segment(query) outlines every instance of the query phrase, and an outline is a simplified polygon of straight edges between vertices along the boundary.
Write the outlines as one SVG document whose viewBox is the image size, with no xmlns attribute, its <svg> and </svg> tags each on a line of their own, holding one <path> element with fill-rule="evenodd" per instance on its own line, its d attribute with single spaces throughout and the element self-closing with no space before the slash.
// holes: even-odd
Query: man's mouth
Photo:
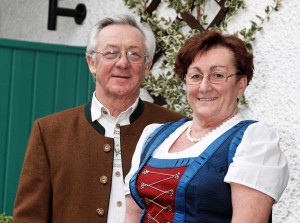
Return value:
<svg viewBox="0 0 300 223">
<path fill-rule="evenodd" d="M 116 78 L 128 79 L 131 77 L 127 76 L 122 75 L 124 76 L 120 75 L 114 75 L 111 77 Z"/>
</svg>

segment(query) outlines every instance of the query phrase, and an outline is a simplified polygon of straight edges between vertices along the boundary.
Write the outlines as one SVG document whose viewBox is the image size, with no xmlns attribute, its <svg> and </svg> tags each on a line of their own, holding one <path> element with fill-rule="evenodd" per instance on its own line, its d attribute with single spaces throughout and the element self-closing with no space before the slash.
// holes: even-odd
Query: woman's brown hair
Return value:
<svg viewBox="0 0 300 223">
<path fill-rule="evenodd" d="M 176 58 L 174 71 L 178 75 L 180 79 L 184 80 L 185 76 L 187 72 L 188 68 L 195 58 L 199 53 L 203 53 L 213 48 L 219 47 L 223 47 L 229 49 L 233 53 L 234 59 L 234 64 L 236 68 L 239 75 L 247 75 L 247 83 L 249 84 L 253 76 L 254 65 L 253 64 L 253 54 L 247 50 L 244 42 L 240 39 L 232 35 L 226 35 L 216 31 L 207 31 L 205 32 L 197 33 L 186 41 L 184 45 L 180 49 L 178 53 Z"/>
</svg>

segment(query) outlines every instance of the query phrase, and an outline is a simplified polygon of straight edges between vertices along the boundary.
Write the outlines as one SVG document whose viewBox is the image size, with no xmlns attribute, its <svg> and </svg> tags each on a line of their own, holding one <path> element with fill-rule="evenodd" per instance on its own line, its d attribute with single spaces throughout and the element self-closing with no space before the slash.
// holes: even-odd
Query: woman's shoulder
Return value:
<svg viewBox="0 0 300 223">
<path fill-rule="evenodd" d="M 250 137 L 256 138 L 257 139 L 261 139 L 265 141 L 270 140 L 279 140 L 279 136 L 277 130 L 272 126 L 270 124 L 263 121 L 258 121 L 250 125 L 249 126 L 246 131 L 245 134 Z"/>
<path fill-rule="evenodd" d="M 277 135 L 277 130 L 270 124 L 264 121 L 259 119 L 251 113 L 243 111 L 241 111 L 233 118 L 234 120 L 232 121 L 236 123 L 236 124 L 243 121 L 255 121 L 249 125 L 246 131 L 249 133 L 256 135 L 256 134 L 261 135 L 261 134 L 265 135 L 266 134 Z"/>
</svg>

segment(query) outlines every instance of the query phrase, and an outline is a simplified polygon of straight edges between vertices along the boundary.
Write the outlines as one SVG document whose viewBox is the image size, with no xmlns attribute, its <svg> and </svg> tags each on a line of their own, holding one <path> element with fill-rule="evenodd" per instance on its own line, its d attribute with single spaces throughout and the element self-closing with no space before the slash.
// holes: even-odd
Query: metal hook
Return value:
<svg viewBox="0 0 300 223">
<path fill-rule="evenodd" d="M 48 23 L 48 30 L 56 30 L 56 26 L 57 16 L 61 16 L 74 17 L 75 23 L 78 24 L 82 24 L 82 23 L 86 17 L 86 8 L 84 4 L 78 4 L 75 9 L 59 8 L 57 5 L 57 0 L 49 0 L 49 4 Z"/>
</svg>

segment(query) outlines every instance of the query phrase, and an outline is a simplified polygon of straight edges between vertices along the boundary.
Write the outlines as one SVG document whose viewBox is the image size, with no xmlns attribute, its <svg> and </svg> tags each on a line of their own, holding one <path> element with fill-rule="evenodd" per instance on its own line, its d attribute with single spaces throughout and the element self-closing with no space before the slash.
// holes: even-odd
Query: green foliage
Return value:
<svg viewBox="0 0 300 223">
<path fill-rule="evenodd" d="M 155 10 L 151 13 L 147 13 L 146 10 L 151 1 L 147 0 L 124 0 L 126 6 L 134 11 L 143 21 L 147 22 L 155 33 L 157 44 L 157 53 L 162 51 L 163 55 L 160 57 L 158 68 L 159 72 L 153 74 L 153 72 L 146 78 L 143 84 L 143 88 L 151 92 L 151 95 L 165 98 L 167 104 L 164 106 L 186 115 L 191 116 L 191 111 L 188 105 L 185 94 L 185 86 L 183 82 L 177 78 L 173 70 L 174 65 L 177 53 L 180 48 L 186 40 L 199 30 L 192 30 L 181 18 L 181 13 L 186 12 L 191 13 L 204 28 L 207 24 L 205 10 L 205 4 L 210 0 L 162 0 L 160 4 L 164 4 L 168 8 L 173 10 L 177 15 L 175 20 L 168 17 L 164 17 Z M 271 13 L 278 10 L 280 5 L 280 0 L 274 0 L 274 6 L 267 5 L 265 9 L 265 15 L 261 16 L 257 15 L 254 17 L 259 21 L 250 21 L 250 27 L 244 28 L 233 33 L 243 39 L 248 49 L 252 51 L 252 44 L 255 40 L 257 32 L 262 30 L 263 23 L 268 20 Z M 244 0 L 228 0 L 224 3 L 227 10 L 225 17 L 218 26 L 212 27 L 212 29 L 216 29 L 221 31 L 226 32 L 228 23 L 233 16 L 237 14 L 237 11 L 247 9 Z M 240 101 L 240 105 L 246 104 L 245 97 Z"/>
<path fill-rule="evenodd" d="M 252 50 L 252 43 L 255 41 L 257 32 L 262 31 L 264 22 L 269 21 L 270 17 L 270 14 L 274 11 L 278 11 L 278 10 L 281 5 L 281 0 L 274 0 L 274 5 L 272 6 L 270 5 L 266 6 L 265 11 L 265 15 L 263 16 L 256 15 L 256 19 L 257 21 L 252 20 L 250 21 L 251 25 L 249 28 L 243 28 L 242 30 L 235 32 L 235 35 L 243 39 L 246 45 L 249 50 Z"/>
<path fill-rule="evenodd" d="M 227 0 L 225 3 L 225 6 L 227 10 L 227 12 L 224 19 L 221 22 L 219 26 L 220 27 L 214 27 L 220 30 L 225 30 L 227 29 L 227 25 L 231 18 L 235 15 L 236 15 L 239 10 L 246 9 L 246 6 L 243 0 L 230 0 L 232 1 Z"/>
<path fill-rule="evenodd" d="M 5 214 L 0 214 L 0 223 L 13 223 L 13 218 L 10 216 L 5 216 Z"/>
</svg>

